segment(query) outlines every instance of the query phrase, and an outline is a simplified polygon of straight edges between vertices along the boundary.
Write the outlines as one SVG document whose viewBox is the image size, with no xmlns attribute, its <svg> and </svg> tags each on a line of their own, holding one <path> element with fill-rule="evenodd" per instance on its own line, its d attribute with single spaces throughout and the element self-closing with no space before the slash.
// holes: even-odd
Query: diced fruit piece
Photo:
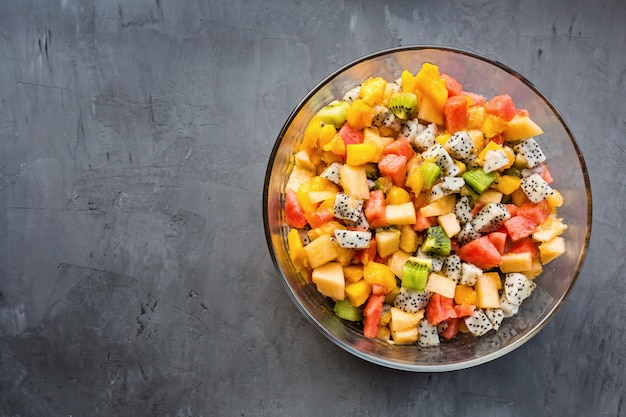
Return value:
<svg viewBox="0 0 626 417">
<path fill-rule="evenodd" d="M 368 127 L 372 125 L 372 121 L 376 113 L 373 107 L 367 104 L 363 99 L 357 99 L 353 102 L 352 102 L 346 111 L 346 119 L 349 126 L 355 130 L 359 130 Z"/>
<path fill-rule="evenodd" d="M 448 237 L 451 238 L 458 234 L 461 229 L 459 221 L 454 213 L 449 213 L 444 215 L 438 216 L 437 220 L 439 224 L 445 232 Z"/>
<path fill-rule="evenodd" d="M 343 267 L 344 271 L 344 276 L 347 281 L 351 283 L 355 283 L 361 280 L 363 276 L 363 266 L 360 264 L 356 264 L 354 265 L 350 265 Z"/>
<path fill-rule="evenodd" d="M 439 332 L 441 336 L 449 340 L 453 339 L 457 334 L 459 329 L 459 325 L 462 319 L 459 318 L 451 318 L 444 322 L 439 325 L 445 325 L 443 330 Z"/>
<path fill-rule="evenodd" d="M 426 307 L 432 294 L 426 290 L 422 291 L 417 291 L 408 289 L 404 287 L 400 287 L 396 297 L 394 301 L 394 306 L 399 308 L 407 312 L 417 312 L 422 309 Z"/>
<path fill-rule="evenodd" d="M 518 153 L 518 157 L 521 157 L 525 164 L 529 168 L 533 168 L 542 163 L 546 161 L 546 157 L 538 144 L 534 138 L 529 138 L 520 142 L 514 146 L 514 150 Z"/>
<path fill-rule="evenodd" d="M 373 161 L 377 151 L 377 149 L 374 145 L 370 144 L 359 143 L 357 144 L 350 144 L 346 145 L 346 163 L 349 165 L 356 166 L 364 164 Z"/>
<path fill-rule="evenodd" d="M 415 152 L 407 139 L 403 137 L 400 137 L 395 140 L 384 147 L 382 151 L 384 155 L 389 154 L 394 154 L 404 156 L 407 158 L 407 161 L 415 155 Z"/>
<path fill-rule="evenodd" d="M 307 221 L 312 228 L 316 228 L 320 227 L 327 222 L 333 219 L 334 217 L 333 213 L 328 210 L 328 209 L 324 207 L 320 207 L 314 212 L 303 213 Z"/>
<path fill-rule="evenodd" d="M 345 164 L 340 167 L 340 183 L 343 188 L 343 192 L 353 198 L 361 200 L 369 198 L 370 192 L 365 169 L 365 166 L 352 166 Z"/>
<path fill-rule="evenodd" d="M 416 212 L 415 207 L 411 201 L 405 203 L 399 204 L 390 204 L 386 205 L 385 210 L 385 219 L 388 225 L 403 225 L 414 224 L 416 221 Z"/>
<path fill-rule="evenodd" d="M 302 273 L 307 269 L 308 263 L 304 249 L 304 245 L 298 229 L 291 229 L 288 234 L 288 249 L 289 255 L 297 270 Z"/>
<path fill-rule="evenodd" d="M 487 173 L 481 168 L 478 168 L 466 171 L 462 176 L 465 181 L 476 193 L 480 194 L 487 190 L 496 179 L 497 177 L 495 173 Z"/>
<path fill-rule="evenodd" d="M 456 200 L 454 195 L 450 195 L 442 198 L 419 209 L 422 216 L 427 217 L 439 216 L 451 213 L 454 209 L 455 204 Z"/>
<path fill-rule="evenodd" d="M 507 125 L 503 132 L 504 137 L 508 141 L 515 141 L 540 135 L 544 132 L 539 125 L 538 125 L 527 116 L 516 114 L 512 119 L 507 122 Z"/>
<path fill-rule="evenodd" d="M 476 309 L 476 305 L 468 305 L 462 304 L 464 305 L 454 305 L 454 309 L 458 318 L 466 317 L 472 315 L 474 310 Z"/>
<path fill-rule="evenodd" d="M 453 133 L 458 131 L 465 127 L 468 117 L 467 109 L 468 105 L 467 99 L 463 96 L 452 96 L 447 99 L 444 108 L 445 125 L 448 132 Z"/>
<path fill-rule="evenodd" d="M 406 312 L 399 308 L 395 307 L 391 307 L 390 311 L 391 317 L 389 324 L 390 329 L 392 332 L 396 332 L 404 330 L 410 328 L 416 328 L 420 320 L 422 320 L 424 313 L 423 311 L 412 313 Z"/>
<path fill-rule="evenodd" d="M 518 240 L 519 241 L 511 242 L 507 248 L 507 252 L 514 253 L 529 252 L 533 258 L 537 256 L 539 252 L 538 251 L 538 245 L 529 237 Z"/>
<path fill-rule="evenodd" d="M 419 291 L 423 291 L 425 289 L 431 267 L 432 267 L 432 260 L 423 258 L 411 257 L 406 260 L 406 261 L 403 267 L 402 274 L 402 286 L 406 288 Z"/>
<path fill-rule="evenodd" d="M 418 341 L 419 335 L 417 325 L 416 327 L 408 328 L 403 330 L 397 331 L 391 331 L 391 336 L 395 344 L 401 345 L 402 344 L 409 344 L 414 343 Z"/>
<path fill-rule="evenodd" d="M 549 216 L 543 223 L 539 224 L 535 230 L 532 235 L 533 239 L 542 242 L 547 242 L 560 235 L 567 229 L 567 225 L 563 223 L 562 219 L 558 218 L 555 216 Z"/>
<path fill-rule="evenodd" d="M 464 305 L 478 305 L 478 295 L 476 291 L 473 287 L 468 285 L 457 285 L 455 288 L 455 292 L 454 299 L 457 304 Z"/>
<path fill-rule="evenodd" d="M 333 310 L 336 315 L 340 318 L 350 321 L 360 321 L 363 317 L 361 309 L 356 307 L 351 304 L 350 300 L 345 299 L 336 302 Z"/>
<path fill-rule="evenodd" d="M 357 249 L 363 249 L 368 247 L 371 237 L 371 232 L 367 231 L 339 230 L 335 230 L 335 235 L 337 242 L 342 248 Z"/>
<path fill-rule="evenodd" d="M 402 225 L 401 230 L 400 245 L 400 249 L 406 252 L 411 253 L 416 251 L 419 244 L 420 240 L 417 234 L 410 225 Z"/>
<path fill-rule="evenodd" d="M 452 298 L 446 297 L 438 293 L 432 295 L 426 309 L 426 317 L 429 324 L 436 325 L 450 318 L 456 318 L 457 314 L 454 308 L 454 303 Z"/>
<path fill-rule="evenodd" d="M 376 338 L 378 331 L 378 325 L 381 319 L 384 300 L 385 296 L 381 294 L 371 294 L 363 310 L 364 320 L 364 336 L 368 338 Z"/>
<path fill-rule="evenodd" d="M 436 293 L 448 298 L 453 298 L 455 293 L 456 283 L 452 280 L 442 275 L 435 273 L 430 273 L 428 279 L 425 289 L 432 293 Z"/>
<path fill-rule="evenodd" d="M 528 198 L 532 203 L 538 203 L 545 199 L 553 193 L 552 188 L 539 174 L 535 173 L 531 175 L 522 179 L 521 182 L 520 187 Z"/>
<path fill-rule="evenodd" d="M 335 262 L 329 262 L 317 267 L 315 267 L 312 272 L 312 282 L 316 284 L 318 291 L 325 296 L 331 297 L 335 300 L 343 300 L 345 297 L 345 281 L 341 265 Z"/>
<path fill-rule="evenodd" d="M 489 275 L 483 274 L 477 278 L 475 286 L 478 298 L 478 307 L 483 308 L 499 308 L 500 306 L 498 289 L 496 284 L 492 278 Z"/>
<path fill-rule="evenodd" d="M 343 219 L 355 222 L 358 221 L 361 215 L 362 209 L 364 203 L 363 200 L 355 198 L 348 194 L 344 194 L 343 192 L 338 192 L 335 197 L 334 204 L 333 208 L 334 216 L 340 219 Z"/>
<path fill-rule="evenodd" d="M 401 249 L 392 254 L 389 258 L 387 265 L 392 272 L 398 277 L 402 279 L 404 266 L 406 262 L 411 256 L 411 254 Z"/>
<path fill-rule="evenodd" d="M 425 160 L 429 160 L 435 162 L 439 167 L 444 175 L 454 176 L 460 173 L 460 169 L 456 164 L 454 160 L 440 143 L 437 143 L 421 154 Z"/>
<path fill-rule="evenodd" d="M 468 329 L 472 335 L 477 336 L 481 336 L 488 332 L 489 330 L 493 329 L 493 325 L 483 310 L 479 308 L 475 310 L 472 316 L 466 317 L 464 321 Z"/>
<path fill-rule="evenodd" d="M 496 232 L 492 232 L 487 235 L 489 239 L 494 245 L 497 249 L 500 254 L 504 254 L 506 245 L 507 234 L 503 232 L 495 231 Z"/>
<path fill-rule="evenodd" d="M 504 194 L 509 195 L 519 188 L 521 183 L 521 178 L 516 176 L 508 175 L 503 175 L 497 178 L 497 182 L 494 184 L 494 188 Z"/>
<path fill-rule="evenodd" d="M 514 272 L 519 272 L 532 270 L 533 266 L 533 257 L 530 252 L 526 252 L 514 253 L 509 252 L 502 255 L 502 261 L 500 265 L 500 270 L 505 273 Z"/>
<path fill-rule="evenodd" d="M 421 347 L 428 347 L 439 346 L 440 342 L 438 333 L 436 325 L 432 325 L 426 320 L 421 320 L 418 326 L 418 331 L 419 335 L 418 340 L 418 345 Z"/>
<path fill-rule="evenodd" d="M 565 251 L 565 241 L 562 237 L 558 236 L 549 241 L 541 243 L 539 246 L 539 250 L 541 262 L 545 265 L 564 253 Z"/>
<path fill-rule="evenodd" d="M 390 177 L 395 185 L 401 187 L 405 186 L 406 174 L 406 167 L 407 159 L 404 155 L 388 154 L 382 157 L 378 165 L 381 174 Z"/>
<path fill-rule="evenodd" d="M 537 225 L 533 220 L 529 218 L 524 216 L 517 215 L 505 221 L 503 225 L 509 236 L 512 241 L 514 242 L 531 235 L 535 229 Z"/>
<path fill-rule="evenodd" d="M 345 293 L 350 302 L 353 306 L 358 307 L 364 304 L 368 298 L 371 293 L 371 285 L 367 283 L 364 279 L 359 280 L 359 281 L 347 284 L 345 288 Z M 345 274 L 345 266 L 344 268 L 344 276 Z"/>
<path fill-rule="evenodd" d="M 394 290 L 397 286 L 395 276 L 393 272 L 389 268 L 387 265 L 372 261 L 365 265 L 363 269 L 364 280 L 371 285 L 379 285 L 385 288 L 390 291 Z"/>
<path fill-rule="evenodd" d="M 429 148 L 435 144 L 435 139 L 437 135 L 437 126 L 435 123 L 431 123 L 422 131 L 418 133 L 414 139 L 411 143 L 418 151 L 422 152 Z"/>
<path fill-rule="evenodd" d="M 402 92 L 393 94 L 389 99 L 387 106 L 391 112 L 401 119 L 405 120 L 409 119 L 416 108 L 418 103 L 416 95 L 410 92 Z"/>
<path fill-rule="evenodd" d="M 507 122 L 511 120 L 517 114 L 515 105 L 511 97 L 507 94 L 503 94 L 495 96 L 491 99 L 485 103 L 485 111 L 489 114 L 494 115 L 502 119 Z"/>
<path fill-rule="evenodd" d="M 298 228 L 303 228 L 307 224 L 307 220 L 304 215 L 304 212 L 298 200 L 296 193 L 292 189 L 287 189 L 285 195 L 285 221 L 288 226 Z"/>
<path fill-rule="evenodd" d="M 362 83 L 360 90 L 360 96 L 368 105 L 373 106 L 382 102 L 385 89 L 387 83 L 385 79 L 381 77 L 371 77 Z"/>
<path fill-rule="evenodd" d="M 335 128 L 339 128 L 343 125 L 346 120 L 346 112 L 350 104 L 345 101 L 334 100 L 324 107 L 318 111 L 317 116 L 323 124 L 330 125 L 334 125 Z"/>
<path fill-rule="evenodd" d="M 423 180 L 423 188 L 431 188 L 435 181 L 441 176 L 442 172 L 441 168 L 434 162 L 430 161 L 425 161 L 420 165 L 419 169 L 421 173 Z"/>
<path fill-rule="evenodd" d="M 529 297 L 536 286 L 534 282 L 530 280 L 524 275 L 520 273 L 510 273 L 505 276 L 504 293 L 508 301 L 513 304 L 520 305 L 525 299 Z"/>
<path fill-rule="evenodd" d="M 304 250 L 306 254 L 307 260 L 311 268 L 317 268 L 327 263 L 336 259 L 339 255 L 339 251 L 331 239 L 331 235 L 323 234 L 304 247 Z"/>
<path fill-rule="evenodd" d="M 444 230 L 441 226 L 433 226 L 428 228 L 424 237 L 421 248 L 424 253 L 447 256 L 451 250 L 451 243 L 450 239 L 446 234 Z"/>
<path fill-rule="evenodd" d="M 500 203 L 488 203 L 473 216 L 472 225 L 477 232 L 484 233 L 492 232 L 498 229 L 504 221 L 510 218 L 510 214 L 506 206 Z"/>
<path fill-rule="evenodd" d="M 464 245 L 456 251 L 463 261 L 470 263 L 480 268 L 487 270 L 497 266 L 501 263 L 501 256 L 498 250 L 489 239 L 487 236 L 482 236 Z"/>
<path fill-rule="evenodd" d="M 400 249 L 400 240 L 401 234 L 400 230 L 395 228 L 391 228 L 386 230 L 376 231 L 376 237 L 377 251 L 380 257 L 385 258 L 389 256 L 395 252 Z"/>
<path fill-rule="evenodd" d="M 549 203 L 545 200 L 544 200 L 536 204 L 529 202 L 522 204 L 519 208 L 517 215 L 524 216 L 533 220 L 537 224 L 542 224 L 549 216 L 552 212 L 552 208 Z"/>
</svg>

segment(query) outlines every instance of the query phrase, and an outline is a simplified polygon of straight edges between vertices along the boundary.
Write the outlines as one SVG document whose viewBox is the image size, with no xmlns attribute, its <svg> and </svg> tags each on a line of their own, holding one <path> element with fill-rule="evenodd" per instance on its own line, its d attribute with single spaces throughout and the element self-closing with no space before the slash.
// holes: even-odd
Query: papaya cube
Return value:
<svg viewBox="0 0 626 417">
<path fill-rule="evenodd" d="M 336 246 L 332 240 L 330 234 L 323 234 L 304 247 L 304 252 L 305 250 L 307 260 L 311 268 L 317 268 L 329 262 L 334 260 L 339 256 L 339 252 Z M 343 276 L 343 270 L 342 272 L 342 278 Z"/>
<path fill-rule="evenodd" d="M 312 282 L 316 284 L 318 290 L 322 295 L 333 298 L 335 300 L 343 300 L 345 297 L 345 281 L 343 273 L 343 268 L 337 262 L 329 262 L 312 270 Z"/>
</svg>

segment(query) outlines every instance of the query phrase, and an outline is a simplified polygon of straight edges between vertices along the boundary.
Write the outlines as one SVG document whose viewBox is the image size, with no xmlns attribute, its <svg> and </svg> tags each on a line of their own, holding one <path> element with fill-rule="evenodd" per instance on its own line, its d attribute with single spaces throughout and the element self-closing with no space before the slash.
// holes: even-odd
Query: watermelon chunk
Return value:
<svg viewBox="0 0 626 417">
<path fill-rule="evenodd" d="M 449 340 L 453 339 L 457 334 L 459 330 L 459 327 L 461 320 L 460 318 L 451 318 L 446 321 L 447 325 L 445 329 L 441 334 L 441 336 Z"/>
<path fill-rule="evenodd" d="M 471 316 L 473 313 L 476 307 L 475 305 L 458 304 L 453 306 L 458 318 Z"/>
<path fill-rule="evenodd" d="M 504 222 L 503 226 L 506 230 L 511 240 L 514 242 L 531 235 L 537 226 L 537 224 L 531 219 L 527 217 L 519 214 L 513 217 L 512 217 Z"/>
<path fill-rule="evenodd" d="M 537 225 L 542 223 L 548 218 L 552 211 L 552 208 L 547 200 L 542 200 L 541 202 L 534 204 L 529 201 L 522 204 L 519 208 L 516 214 L 522 216 L 524 216 L 534 221 Z"/>
<path fill-rule="evenodd" d="M 391 179 L 394 185 L 402 187 L 404 186 L 406 178 L 406 167 L 407 159 L 405 155 L 387 154 L 382 157 L 378 165 L 379 170 L 382 175 L 387 176 Z"/>
<path fill-rule="evenodd" d="M 501 262 L 502 258 L 500 253 L 494 244 L 490 240 L 488 236 L 483 236 L 464 245 L 457 250 L 457 255 L 459 255 L 463 261 L 473 264 L 482 269 L 490 269 L 498 266 Z"/>
<path fill-rule="evenodd" d="M 538 245 L 529 237 L 525 237 L 515 242 L 511 242 L 507 249 L 507 252 L 512 253 L 517 253 L 530 252 L 533 258 L 539 254 Z"/>
<path fill-rule="evenodd" d="M 487 236 L 497 249 L 500 254 L 503 254 L 505 250 L 507 235 L 507 233 L 498 231 L 494 231 L 496 232 L 489 233 Z"/>
<path fill-rule="evenodd" d="M 337 134 L 343 139 L 345 145 L 352 144 L 358 144 L 363 142 L 364 136 L 364 131 L 361 129 L 358 130 L 351 127 L 348 123 L 344 123 L 342 127 L 339 130 Z"/>
<path fill-rule="evenodd" d="M 285 220 L 287 225 L 291 227 L 298 228 L 302 228 L 307 225 L 307 220 L 304 214 L 304 212 L 298 200 L 295 192 L 291 189 L 287 189 L 285 197 Z"/>
<path fill-rule="evenodd" d="M 381 294 L 371 294 L 369 297 L 363 311 L 364 319 L 364 336 L 370 338 L 376 338 L 378 331 L 378 327 L 382 315 L 382 311 L 385 295 Z"/>
<path fill-rule="evenodd" d="M 494 115 L 501 118 L 505 121 L 510 121 L 517 113 L 515 105 L 511 97 L 507 94 L 503 94 L 495 96 L 491 99 L 485 103 L 485 109 L 486 113 Z"/>
<path fill-rule="evenodd" d="M 444 73 L 440 73 L 440 77 L 445 80 L 447 91 L 448 89 L 448 96 L 450 97 L 454 96 L 458 96 L 462 94 L 462 84 L 457 80 L 448 74 Z"/>
<path fill-rule="evenodd" d="M 382 153 L 384 155 L 389 154 L 393 154 L 402 156 L 406 156 L 407 161 L 416 154 L 409 142 L 407 138 L 402 137 L 395 140 L 383 148 Z"/>
<path fill-rule="evenodd" d="M 467 108 L 468 104 L 467 99 L 463 96 L 457 96 L 448 97 L 445 103 L 444 108 L 444 113 L 446 130 L 450 133 L 454 133 L 464 128 L 467 122 L 468 118 Z"/>
<path fill-rule="evenodd" d="M 453 299 L 442 296 L 435 292 L 431 297 L 426 308 L 426 317 L 429 324 L 436 325 L 448 319 L 457 317 L 457 314 L 454 308 L 454 303 Z"/>
</svg>

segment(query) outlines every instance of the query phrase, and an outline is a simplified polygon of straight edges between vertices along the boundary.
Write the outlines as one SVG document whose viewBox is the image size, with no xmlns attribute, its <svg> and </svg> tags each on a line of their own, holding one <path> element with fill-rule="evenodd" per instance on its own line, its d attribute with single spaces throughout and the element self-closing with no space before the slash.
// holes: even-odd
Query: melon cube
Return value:
<svg viewBox="0 0 626 417">
<path fill-rule="evenodd" d="M 403 225 L 414 224 L 416 221 L 416 212 L 415 207 L 411 201 L 404 203 L 400 204 L 386 205 L 385 210 L 385 219 L 388 224 L 393 225 Z"/>
<path fill-rule="evenodd" d="M 381 231 L 376 233 L 375 238 L 376 240 L 377 252 L 380 257 L 385 258 L 391 255 L 400 249 L 400 240 L 401 234 L 400 230 L 393 229 Z"/>
<path fill-rule="evenodd" d="M 487 204 L 491 202 L 495 203 L 499 203 L 501 202 L 503 197 L 503 193 L 501 191 L 491 188 L 486 190 L 479 196 L 478 201 Z"/>
<path fill-rule="evenodd" d="M 411 254 L 404 251 L 401 249 L 392 254 L 388 262 L 388 267 L 397 277 L 402 278 L 403 268 L 405 263 L 411 256 Z"/>
<path fill-rule="evenodd" d="M 456 200 L 455 195 L 450 195 L 442 198 L 436 201 L 425 206 L 420 208 L 420 212 L 423 217 L 428 217 L 446 215 L 444 214 L 452 213 Z"/>
<path fill-rule="evenodd" d="M 475 285 L 475 289 L 477 293 L 478 299 L 478 307 L 483 308 L 500 308 L 500 300 L 497 285 L 493 277 L 483 274 L 478 277 Z"/>
<path fill-rule="evenodd" d="M 442 275 L 435 273 L 430 273 L 428 279 L 425 289 L 432 292 L 437 293 L 445 297 L 450 298 L 454 298 L 456 286 L 456 282 Z"/>
<path fill-rule="evenodd" d="M 562 237 L 558 236 L 547 242 L 542 243 L 539 247 L 540 258 L 543 265 L 547 264 L 565 252 L 565 241 Z"/>
<path fill-rule="evenodd" d="M 370 192 L 364 165 L 356 166 L 351 166 L 345 163 L 340 169 L 340 182 L 343 189 L 344 193 L 358 200 L 364 200 L 369 198 Z"/>
<path fill-rule="evenodd" d="M 343 300 L 345 297 L 345 281 L 341 265 L 335 262 L 329 262 L 312 270 L 312 282 L 316 284 L 318 290 L 321 294 L 332 298 L 335 300 Z"/>
<path fill-rule="evenodd" d="M 395 344 L 409 344 L 417 342 L 419 335 L 417 325 L 416 327 L 410 328 L 404 330 L 398 331 L 391 331 L 391 336 Z"/>
<path fill-rule="evenodd" d="M 507 122 L 504 131 L 502 132 L 506 141 L 516 141 L 532 137 L 537 136 L 543 133 L 543 129 L 527 116 L 519 115 L 520 114 L 514 116 L 511 120 Z"/>
<path fill-rule="evenodd" d="M 461 228 L 459 221 L 454 213 L 447 213 L 449 214 L 442 215 L 437 218 L 438 223 L 443 229 L 448 237 L 451 238 L 460 232 Z"/>
<path fill-rule="evenodd" d="M 500 270 L 504 273 L 527 271 L 531 270 L 533 267 L 533 255 L 529 252 L 522 252 L 518 253 L 506 253 L 502 255 L 502 261 L 500 266 Z"/>
<path fill-rule="evenodd" d="M 306 254 L 307 260 L 311 268 L 316 268 L 336 259 L 339 255 L 339 250 L 332 240 L 330 234 L 323 234 L 304 247 L 304 250 Z M 343 276 L 343 270 L 342 272 L 342 278 Z"/>
<path fill-rule="evenodd" d="M 421 310 L 415 313 L 409 313 L 402 310 L 396 307 L 391 307 L 390 311 L 391 317 L 389 324 L 389 329 L 393 332 L 401 331 L 410 328 L 417 328 L 419 322 L 424 316 L 424 312 L 425 311 Z"/>
</svg>

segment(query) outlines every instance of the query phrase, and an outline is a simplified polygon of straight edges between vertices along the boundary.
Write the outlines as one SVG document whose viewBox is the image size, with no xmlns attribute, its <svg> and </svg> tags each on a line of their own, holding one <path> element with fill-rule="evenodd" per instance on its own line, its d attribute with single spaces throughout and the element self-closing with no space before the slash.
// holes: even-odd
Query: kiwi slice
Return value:
<svg viewBox="0 0 626 417">
<path fill-rule="evenodd" d="M 495 181 L 497 176 L 495 172 L 486 173 L 482 168 L 476 168 L 465 172 L 462 176 L 466 183 L 468 185 L 475 191 L 479 194 L 481 194 L 489 188 L 491 184 Z"/>
<path fill-rule="evenodd" d="M 360 321 L 363 317 L 361 309 L 352 305 L 348 298 L 335 302 L 334 311 L 339 318 L 350 321 Z"/>
<path fill-rule="evenodd" d="M 421 248 L 424 253 L 429 254 L 446 256 L 450 254 L 451 248 L 451 241 L 441 226 L 432 226 L 427 229 Z"/>
<path fill-rule="evenodd" d="M 415 110 L 418 104 L 416 95 L 413 93 L 405 92 L 393 94 L 389 99 L 387 106 L 391 112 L 401 119 L 405 120 L 408 119 Z"/>
<path fill-rule="evenodd" d="M 334 100 L 324 107 L 318 111 L 317 115 L 323 123 L 329 125 L 333 124 L 336 128 L 340 128 L 342 124 L 346 121 L 346 112 L 349 106 L 348 102 L 341 100 L 343 101 Z"/>
<path fill-rule="evenodd" d="M 441 176 L 442 172 L 441 168 L 433 161 L 426 160 L 419 167 L 422 174 L 423 180 L 423 188 L 431 188 L 437 179 Z"/>
<path fill-rule="evenodd" d="M 424 258 L 410 257 L 403 266 L 402 275 L 402 287 L 419 291 L 423 291 L 426 285 L 429 273 L 432 266 L 432 260 Z"/>
</svg>

